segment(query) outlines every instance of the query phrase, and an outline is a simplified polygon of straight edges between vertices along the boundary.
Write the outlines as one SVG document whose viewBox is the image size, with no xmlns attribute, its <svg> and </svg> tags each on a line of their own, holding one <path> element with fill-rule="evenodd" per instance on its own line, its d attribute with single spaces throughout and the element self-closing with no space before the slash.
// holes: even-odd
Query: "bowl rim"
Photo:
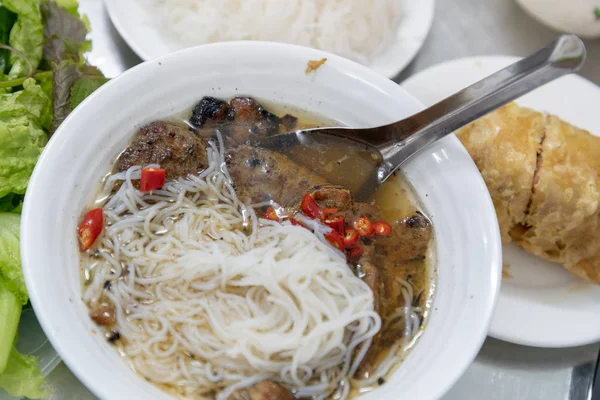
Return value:
<svg viewBox="0 0 600 400">
<path fill-rule="evenodd" d="M 42 165 L 51 153 L 60 151 L 59 138 L 66 135 L 68 122 L 111 88 L 147 69 L 156 63 L 160 64 L 174 58 L 201 52 L 209 48 L 218 48 L 225 52 L 233 50 L 239 46 L 248 47 L 254 46 L 262 51 L 271 50 L 283 52 L 300 51 L 314 59 L 318 57 L 327 57 L 329 64 L 334 63 L 341 72 L 351 74 L 363 84 L 371 85 L 382 91 L 392 91 L 394 96 L 401 95 L 420 105 L 418 101 L 394 82 L 362 65 L 350 60 L 320 50 L 294 45 L 272 42 L 242 41 L 215 43 L 183 49 L 158 58 L 141 63 L 108 82 L 83 101 L 63 122 L 43 151 L 32 174 L 27 192 L 29 194 L 37 187 Z M 485 298 L 485 317 L 481 318 L 477 334 L 478 340 L 471 342 L 472 346 L 462 360 L 457 360 L 453 367 L 433 391 L 435 399 L 443 396 L 459 379 L 477 355 L 485 340 L 491 324 L 499 293 L 502 266 L 500 233 L 491 198 L 486 189 L 485 209 L 492 213 L 494 226 L 489 227 L 489 252 L 491 263 L 488 267 L 490 271 L 489 296 Z M 72 359 L 69 347 L 64 341 L 56 338 L 49 321 L 52 316 L 42 311 L 43 298 L 38 295 L 34 271 L 29 268 L 34 249 L 30 247 L 28 238 L 35 229 L 36 223 L 33 217 L 36 199 L 26 195 L 23 207 L 21 226 L 21 255 L 24 274 L 32 305 L 44 331 L 64 362 L 83 384 L 97 396 L 102 392 L 102 384 L 77 369 L 77 363 Z M 485 187 L 482 177 L 475 167 L 474 178 Z M 468 158 L 468 155 L 458 140 L 454 137 L 454 144 L 462 149 Z"/>
</svg>

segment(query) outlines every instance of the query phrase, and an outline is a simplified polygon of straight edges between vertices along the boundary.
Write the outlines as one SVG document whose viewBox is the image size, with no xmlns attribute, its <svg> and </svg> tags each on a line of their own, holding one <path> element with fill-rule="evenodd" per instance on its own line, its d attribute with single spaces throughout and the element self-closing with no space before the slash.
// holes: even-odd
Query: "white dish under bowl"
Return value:
<svg viewBox="0 0 600 400">
<path fill-rule="evenodd" d="M 101 178 L 141 124 L 172 115 L 189 107 L 206 94 L 224 98 L 246 94 L 260 99 L 287 104 L 332 118 L 350 126 L 365 127 L 388 123 L 418 111 L 423 107 L 393 82 L 358 64 L 317 50 L 275 43 L 231 42 L 188 49 L 139 65 L 106 84 L 77 108 L 54 135 L 41 157 L 30 181 L 23 212 L 21 249 L 24 272 L 32 304 L 46 334 L 66 364 L 99 399 L 147 399 L 164 400 L 172 398 L 135 374 L 90 319 L 81 297 L 79 255 L 75 232 L 79 217 L 97 189 Z M 490 196 L 473 162 L 455 137 L 450 136 L 432 146 L 413 159 L 404 169 L 434 222 L 437 258 L 437 290 L 428 324 L 417 345 L 385 385 L 360 397 L 365 400 L 438 399 L 449 389 L 473 360 L 485 339 L 498 294 L 501 271 L 501 247 L 497 222 Z M 328 57 L 328 62 L 312 74 L 305 74 L 307 60 Z"/>
<path fill-rule="evenodd" d="M 587 282 L 564 269 L 561 265 L 544 260 L 522 250 L 513 243 L 503 249 L 503 260 L 508 276 L 503 279 L 497 307 L 489 334 L 498 339 L 522 345 L 552 348 L 579 346 L 600 341 L 600 286 Z M 581 128 L 589 130 L 593 134 L 600 135 L 600 122 L 597 115 L 597 106 L 600 102 L 600 90 L 597 85 L 573 73 L 547 84 L 516 100 L 519 105 L 555 115 Z M 412 76 L 402 83 L 403 87 L 427 106 L 431 105 L 493 73 L 518 61 L 518 57 L 504 56 L 482 56 L 458 59 L 435 65 Z"/>
</svg>

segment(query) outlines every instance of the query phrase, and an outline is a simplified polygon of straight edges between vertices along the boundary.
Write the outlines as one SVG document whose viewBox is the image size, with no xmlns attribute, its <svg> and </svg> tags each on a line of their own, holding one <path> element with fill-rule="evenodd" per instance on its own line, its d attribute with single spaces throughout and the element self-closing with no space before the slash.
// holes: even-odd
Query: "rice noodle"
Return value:
<svg viewBox="0 0 600 400">
<path fill-rule="evenodd" d="M 402 20 L 404 1 L 395 0 L 205 0 L 137 0 L 149 8 L 153 19 L 147 23 L 158 27 L 170 40 L 172 48 L 176 49 L 214 42 L 240 40 L 255 40 L 284 42 L 312 47 L 331 52 L 367 65 L 377 56 L 385 51 L 396 38 L 398 29 Z"/>
<path fill-rule="evenodd" d="M 341 387 L 342 399 L 349 395 L 349 382 L 365 352 L 354 350 L 363 344 L 368 344 L 381 327 L 381 319 L 374 309 L 374 297 L 369 287 L 350 270 L 343 255 L 307 229 L 294 225 L 258 219 L 253 209 L 238 200 L 226 169 L 222 151 L 211 141 L 208 153 L 209 168 L 198 175 L 167 182 L 161 190 L 142 194 L 132 182 L 139 178 L 141 166 L 136 166 L 107 178 L 100 199 L 106 199 L 116 181 L 123 180 L 119 190 L 104 203 L 106 229 L 95 256 L 87 259 L 86 272 L 91 278 L 84 292 L 84 300 L 92 307 L 106 300 L 115 306 L 121 351 L 137 372 L 152 382 L 168 386 L 187 398 L 211 397 L 215 393 L 218 400 L 225 400 L 236 390 L 269 379 L 282 383 L 300 397 L 309 396 L 322 400 Z"/>
</svg>

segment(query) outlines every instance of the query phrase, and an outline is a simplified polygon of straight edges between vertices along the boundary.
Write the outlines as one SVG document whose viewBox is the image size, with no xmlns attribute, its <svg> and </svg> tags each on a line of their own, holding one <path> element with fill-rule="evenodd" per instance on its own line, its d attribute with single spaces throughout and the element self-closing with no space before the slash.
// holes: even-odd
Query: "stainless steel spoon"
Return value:
<svg viewBox="0 0 600 400">
<path fill-rule="evenodd" d="M 531 55 L 501 70 L 418 113 L 397 122 L 383 126 L 359 129 L 346 127 L 317 128 L 292 132 L 258 140 L 252 145 L 280 151 L 296 146 L 313 146 L 325 135 L 332 135 L 358 142 L 378 156 L 365 182 L 355 196 L 359 200 L 368 199 L 374 192 L 398 167 L 429 145 L 482 116 L 535 89 L 555 79 L 580 69 L 586 59 L 586 51 L 583 42 L 575 35 L 562 35 L 558 39 Z"/>
</svg>

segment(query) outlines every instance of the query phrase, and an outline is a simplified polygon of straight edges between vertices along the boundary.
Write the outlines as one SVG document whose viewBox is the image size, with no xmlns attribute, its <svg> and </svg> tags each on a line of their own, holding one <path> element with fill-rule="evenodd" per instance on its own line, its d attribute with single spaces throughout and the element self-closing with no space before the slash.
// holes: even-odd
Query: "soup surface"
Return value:
<svg viewBox="0 0 600 400">
<path fill-rule="evenodd" d="M 433 229 L 411 187 L 399 173 L 387 181 L 368 202 L 355 202 L 352 197 L 376 159 L 359 147 L 334 142 L 276 152 L 257 146 L 254 140 L 298 129 L 333 124 L 324 118 L 273 104 L 266 108 L 250 97 L 239 97 L 226 101 L 205 96 L 193 109 L 163 121 L 155 121 L 142 127 L 118 158 L 113 171 L 104 179 L 93 206 L 84 214 L 78 233 L 82 254 L 83 298 L 90 310 L 90 318 L 104 330 L 106 337 L 141 376 L 172 394 L 185 399 L 219 399 L 274 400 L 297 399 L 347 399 L 382 384 L 415 343 L 425 323 L 434 288 Z"/>
</svg>

